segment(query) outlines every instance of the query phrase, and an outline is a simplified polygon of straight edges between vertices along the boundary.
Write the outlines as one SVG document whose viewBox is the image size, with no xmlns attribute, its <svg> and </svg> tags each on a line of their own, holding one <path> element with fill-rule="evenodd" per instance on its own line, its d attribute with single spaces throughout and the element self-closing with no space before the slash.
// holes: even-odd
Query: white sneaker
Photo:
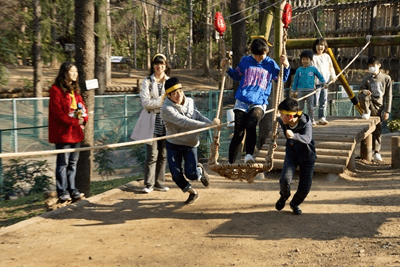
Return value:
<svg viewBox="0 0 400 267">
<path fill-rule="evenodd" d="M 370 110 L 367 114 L 365 111 L 362 115 L 362 119 L 369 119 L 370 117 L 370 112 L 371 114 Z"/>
<path fill-rule="evenodd" d="M 163 192 L 167 192 L 169 189 L 169 188 L 165 186 L 163 187 L 154 187 L 154 190 L 157 191 Z"/>
<path fill-rule="evenodd" d="M 255 160 L 252 155 L 248 154 L 247 153 L 244 159 L 244 162 L 247 163 L 255 163 Z"/>
<path fill-rule="evenodd" d="M 142 192 L 145 193 L 149 193 L 153 191 L 153 187 L 146 187 L 142 189 Z"/>
<path fill-rule="evenodd" d="M 330 122 L 327 121 L 325 117 L 323 117 L 319 119 L 319 124 L 324 125 L 326 125 Z"/>
<path fill-rule="evenodd" d="M 314 119 L 310 120 L 312 121 L 312 125 L 316 125 L 316 123 Z"/>
<path fill-rule="evenodd" d="M 374 161 L 381 162 L 383 161 L 381 155 L 377 152 L 375 152 L 373 157 L 374 159 Z"/>
</svg>

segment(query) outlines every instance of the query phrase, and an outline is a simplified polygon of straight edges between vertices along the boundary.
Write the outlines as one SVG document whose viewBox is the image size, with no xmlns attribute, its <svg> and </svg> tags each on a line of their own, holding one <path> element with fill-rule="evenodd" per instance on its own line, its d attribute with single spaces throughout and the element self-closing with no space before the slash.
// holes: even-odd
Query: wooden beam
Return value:
<svg viewBox="0 0 400 267">
<path fill-rule="evenodd" d="M 366 37 L 344 37 L 332 38 L 326 37 L 328 38 L 324 38 L 328 43 L 330 48 L 342 48 L 361 47 L 366 44 Z M 371 46 L 393 46 L 400 45 L 400 35 L 395 35 L 391 36 L 371 36 Z M 305 39 L 288 39 L 286 45 L 286 50 L 295 49 L 310 49 L 316 39 L 314 38 L 309 38 Z"/>
</svg>

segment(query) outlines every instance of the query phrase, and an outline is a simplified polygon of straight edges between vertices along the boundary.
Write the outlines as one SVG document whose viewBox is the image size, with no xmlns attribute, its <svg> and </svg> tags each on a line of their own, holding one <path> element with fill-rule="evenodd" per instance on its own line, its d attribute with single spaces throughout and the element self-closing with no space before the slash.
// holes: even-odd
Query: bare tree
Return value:
<svg viewBox="0 0 400 267">
<path fill-rule="evenodd" d="M 149 27 L 147 7 L 145 3 L 143 2 L 142 1 L 143 13 L 143 21 L 142 21 L 144 29 L 145 39 L 146 60 L 145 67 L 149 69 L 150 69 L 151 59 L 150 44 Z"/>
<path fill-rule="evenodd" d="M 204 4 L 206 7 L 206 18 L 205 23 L 206 21 L 205 28 L 205 33 L 204 37 L 205 50 L 206 54 L 204 60 L 204 76 L 207 77 L 213 77 L 211 76 L 210 67 L 210 48 L 211 50 L 210 43 L 210 32 L 211 16 L 211 5 L 210 0 L 204 0 Z"/>
<path fill-rule="evenodd" d="M 87 90 L 85 81 L 94 78 L 95 54 L 94 27 L 95 8 L 94 4 L 94 0 L 75 0 L 75 39 L 76 51 L 75 58 L 79 73 L 79 83 L 82 90 L 82 95 L 89 113 L 89 120 L 85 126 L 84 131 L 85 138 L 82 142 L 82 147 L 94 146 L 94 122 L 93 118 L 94 110 L 94 90 Z M 90 183 L 92 175 L 93 159 L 93 151 L 85 151 L 80 153 L 80 158 L 78 162 L 77 171 L 76 187 L 88 197 L 90 194 Z"/>
<path fill-rule="evenodd" d="M 40 19 L 41 21 L 41 11 L 40 0 L 33 0 L 32 2 L 34 14 L 34 40 L 32 48 L 33 52 L 34 77 L 34 96 L 38 98 L 43 97 L 43 87 L 42 83 L 43 77 L 43 70 L 42 49 Z M 43 117 L 42 119 L 43 111 L 43 107 L 42 102 L 43 101 L 39 100 L 34 102 L 34 108 L 35 112 L 34 123 L 35 126 L 41 126 L 43 122 Z M 35 128 L 35 134 L 40 138 L 42 133 L 41 129 Z"/>
<path fill-rule="evenodd" d="M 99 84 L 99 88 L 96 90 L 96 94 L 103 95 L 105 91 L 106 81 L 106 74 L 107 68 L 106 70 L 107 52 L 107 44 L 109 41 L 107 37 L 108 36 L 107 25 L 107 0 L 96 0 L 97 4 L 95 10 L 95 28 L 96 32 L 95 43 L 96 47 L 95 64 L 95 76 L 98 80 Z"/>
</svg>

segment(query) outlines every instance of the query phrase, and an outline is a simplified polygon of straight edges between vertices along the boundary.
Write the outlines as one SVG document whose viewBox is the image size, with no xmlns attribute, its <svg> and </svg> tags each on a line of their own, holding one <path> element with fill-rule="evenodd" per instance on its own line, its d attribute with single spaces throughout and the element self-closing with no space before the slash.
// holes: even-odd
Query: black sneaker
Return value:
<svg viewBox="0 0 400 267">
<path fill-rule="evenodd" d="M 286 199 L 282 197 L 280 197 L 276 203 L 275 207 L 277 211 L 278 210 L 279 211 L 283 209 L 285 205 L 285 203 L 287 199 Z"/>
<path fill-rule="evenodd" d="M 70 195 L 67 191 L 66 193 L 63 193 L 59 198 L 60 200 L 64 202 L 65 201 L 71 200 L 71 196 Z"/>
<path fill-rule="evenodd" d="M 205 187 L 208 187 L 209 185 L 209 176 L 207 172 L 205 170 L 202 164 L 200 163 L 198 163 L 198 168 L 199 166 L 202 170 L 202 174 L 200 178 L 200 180 Z"/>
<path fill-rule="evenodd" d="M 290 206 L 292 210 L 295 215 L 300 215 L 302 214 L 302 210 L 298 207 L 300 206 L 295 206 L 291 204 L 290 205 Z"/>
<path fill-rule="evenodd" d="M 192 204 L 199 198 L 199 194 L 197 193 L 190 193 L 190 194 L 188 198 L 185 202 L 185 204 Z"/>
<path fill-rule="evenodd" d="M 76 191 L 73 192 L 71 196 L 72 196 L 72 198 L 76 200 L 81 198 L 84 197 L 84 193 L 80 193 L 80 192 L 76 190 Z"/>
</svg>

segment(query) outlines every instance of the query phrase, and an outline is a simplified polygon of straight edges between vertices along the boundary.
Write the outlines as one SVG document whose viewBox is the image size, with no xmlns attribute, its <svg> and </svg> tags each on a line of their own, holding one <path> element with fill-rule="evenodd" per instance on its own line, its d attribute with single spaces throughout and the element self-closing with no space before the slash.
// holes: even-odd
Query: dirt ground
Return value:
<svg viewBox="0 0 400 267">
<path fill-rule="evenodd" d="M 276 211 L 274 205 L 279 196 L 279 172 L 268 173 L 265 178 L 258 179 L 252 184 L 229 180 L 212 174 L 210 188 L 204 188 L 199 181 L 193 184 L 201 196 L 193 205 L 182 205 L 188 195 L 181 193 L 168 174 L 166 183 L 171 189 L 167 192 L 140 193 L 144 182 L 132 182 L 123 187 L 95 196 L 61 209 L 0 229 L 0 266 L 39 266 L 43 267 L 70 266 L 211 266 L 400 266 L 400 170 L 391 169 L 391 135 L 384 135 L 382 155 L 385 162 L 379 164 L 357 160 L 355 173 L 347 172 L 340 175 L 315 174 L 311 191 L 305 202 L 301 206 L 304 213 L 300 216 L 293 215 L 287 205 L 282 211 Z M 297 188 L 297 180 L 292 186 L 292 195 Z"/>
<path fill-rule="evenodd" d="M 168 193 L 156 192 L 141 194 L 142 182 L 133 182 L 119 189 L 115 189 L 69 206 L 0 230 L 0 266 L 183 266 L 400 266 L 400 172 L 390 168 L 390 135 L 385 135 L 383 152 L 384 164 L 366 163 L 358 159 L 355 173 L 347 172 L 339 176 L 322 174 L 315 175 L 311 192 L 302 206 L 303 216 L 293 215 L 287 206 L 280 212 L 275 210 L 274 205 L 279 196 L 278 189 L 279 172 L 268 173 L 265 179 L 258 179 L 252 184 L 225 179 L 211 174 L 211 186 L 205 189 L 199 182 L 193 183 L 201 197 L 192 205 L 182 205 L 188 195 L 182 193 L 168 175 L 167 184 L 171 189 Z M 297 189 L 297 181 L 292 188 Z"/>
</svg>

